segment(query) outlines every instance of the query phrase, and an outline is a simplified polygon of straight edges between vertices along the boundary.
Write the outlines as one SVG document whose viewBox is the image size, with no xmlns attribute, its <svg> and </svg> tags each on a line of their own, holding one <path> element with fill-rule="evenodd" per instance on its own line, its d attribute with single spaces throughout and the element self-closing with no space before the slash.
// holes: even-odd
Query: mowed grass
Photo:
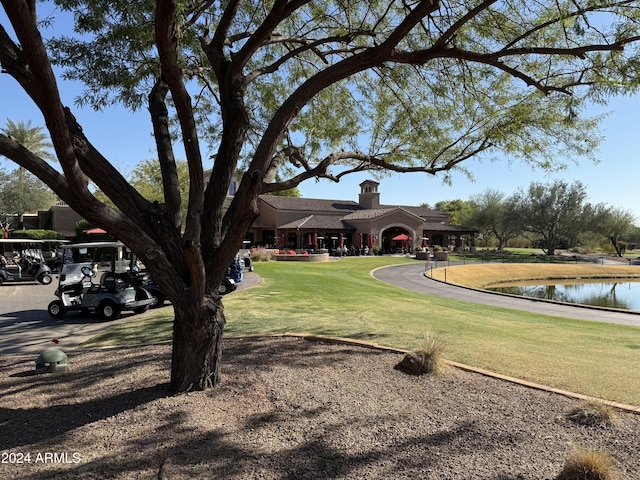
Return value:
<svg viewBox="0 0 640 480">
<path fill-rule="evenodd" d="M 256 264 L 256 272 L 262 279 L 257 287 L 229 295 L 224 301 L 227 322 L 225 336 L 280 334 L 289 332 L 308 333 L 373 341 L 381 345 L 407 349 L 419 349 L 434 335 L 444 340 L 447 346 L 445 356 L 451 360 L 519 378 L 608 400 L 640 405 L 640 328 L 554 317 L 450 300 L 409 291 L 375 280 L 369 273 L 375 268 L 410 260 L 390 257 L 354 258 L 325 263 L 268 262 Z M 171 307 L 135 319 L 91 339 L 85 346 L 146 343 L 171 340 Z"/>
</svg>

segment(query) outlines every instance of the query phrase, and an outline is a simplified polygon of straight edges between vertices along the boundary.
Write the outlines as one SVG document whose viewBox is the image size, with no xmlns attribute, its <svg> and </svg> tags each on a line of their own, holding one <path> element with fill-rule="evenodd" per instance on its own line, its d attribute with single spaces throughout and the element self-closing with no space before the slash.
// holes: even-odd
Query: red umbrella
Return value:
<svg viewBox="0 0 640 480">
<path fill-rule="evenodd" d="M 3 233 L 3 237 L 4 239 L 8 239 L 9 237 L 9 232 L 6 226 L 5 225 Z"/>
<path fill-rule="evenodd" d="M 405 241 L 409 240 L 410 237 L 408 235 L 404 234 L 400 234 L 392 238 L 393 241 Z"/>
<path fill-rule="evenodd" d="M 343 250 L 344 246 L 344 238 L 342 233 L 340 233 L 339 236 L 339 244 L 340 250 Z"/>
<path fill-rule="evenodd" d="M 426 248 L 427 244 L 427 238 L 423 237 L 422 240 L 422 248 Z"/>
<path fill-rule="evenodd" d="M 314 233 L 313 238 L 313 242 L 314 250 L 317 250 L 318 248 L 318 238 L 317 233 Z"/>
<path fill-rule="evenodd" d="M 359 247 L 361 251 L 363 247 L 363 235 L 361 232 L 359 235 Z"/>
<path fill-rule="evenodd" d="M 84 233 L 91 235 L 94 234 L 104 234 L 108 233 L 103 229 L 98 227 L 94 228 L 92 228 L 84 231 Z"/>
<path fill-rule="evenodd" d="M 312 239 L 311 234 L 308 234 L 307 239 L 307 245 L 312 245 Z"/>
<path fill-rule="evenodd" d="M 284 247 L 285 245 L 285 235 L 286 234 L 282 233 L 281 238 L 281 246 Z"/>
</svg>

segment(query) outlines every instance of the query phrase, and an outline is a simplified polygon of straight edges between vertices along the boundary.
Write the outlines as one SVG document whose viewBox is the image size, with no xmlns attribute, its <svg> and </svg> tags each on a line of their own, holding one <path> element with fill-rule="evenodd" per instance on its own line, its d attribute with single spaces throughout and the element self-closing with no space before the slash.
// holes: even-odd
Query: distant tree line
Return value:
<svg viewBox="0 0 640 480">
<path fill-rule="evenodd" d="M 579 181 L 570 184 L 560 180 L 547 184 L 532 182 L 527 189 L 521 188 L 510 196 L 496 190 L 489 189 L 466 200 L 441 201 L 435 204 L 434 208 L 449 213 L 452 223 L 478 228 L 485 242 L 501 250 L 516 238 L 523 238 L 533 246 L 541 248 L 547 255 L 554 255 L 557 248 L 578 248 L 589 249 L 597 246 L 611 249 L 619 256 L 623 255 L 626 245 L 640 242 L 640 229 L 633 224 L 637 220 L 630 211 L 603 203 L 595 204 L 587 202 L 586 187 Z"/>
</svg>

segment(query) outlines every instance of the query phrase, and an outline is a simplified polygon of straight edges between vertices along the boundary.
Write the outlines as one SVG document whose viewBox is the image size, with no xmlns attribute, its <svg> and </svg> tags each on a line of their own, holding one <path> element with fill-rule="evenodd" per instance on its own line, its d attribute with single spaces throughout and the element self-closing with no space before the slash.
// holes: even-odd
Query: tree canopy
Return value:
<svg viewBox="0 0 640 480">
<path fill-rule="evenodd" d="M 293 188 L 308 179 L 338 180 L 351 172 L 415 172 L 444 175 L 473 156 L 502 153 L 544 168 L 556 168 L 559 155 L 590 156 L 598 143 L 597 121 L 581 115 L 586 101 L 602 101 L 609 95 L 637 87 L 639 15 L 637 1 L 467 1 L 429 0 L 403 2 L 376 0 L 310 2 L 306 0 L 237 1 L 111 0 L 55 0 L 55 4 L 74 15 L 74 31 L 42 40 L 55 18 L 39 19 L 36 0 L 0 0 L 11 25 L 0 25 L 0 66 L 22 87 L 43 114 L 62 171 L 56 170 L 40 156 L 0 133 L 0 152 L 47 183 L 64 201 L 84 217 L 118 237 L 138 254 L 173 302 L 175 314 L 171 389 L 179 391 L 216 385 L 225 315 L 217 289 L 248 228 L 257 217 L 257 195 Z M 62 105 L 53 64 L 63 67 L 65 77 L 83 81 L 86 86 L 76 103 L 102 109 L 117 101 L 129 108 L 148 108 L 156 143 L 164 196 L 162 204 L 146 200 L 85 136 L 69 105 Z M 184 149 L 189 179 L 187 210 L 183 216 L 175 148 Z M 231 203 L 225 201 L 231 177 L 238 168 L 246 172 Z M 87 186 L 85 175 L 115 204 L 115 209 L 98 200 Z M 204 184 L 204 160 L 215 159 L 209 183 Z"/>
<path fill-rule="evenodd" d="M 5 135 L 12 138 L 33 153 L 44 159 L 55 161 L 55 157 L 50 150 L 53 146 L 50 142 L 48 136 L 42 127 L 31 127 L 31 121 L 14 121 L 7 119 L 5 126 L 0 131 Z"/>
<path fill-rule="evenodd" d="M 592 207 L 593 227 L 594 231 L 603 235 L 611 242 L 613 248 L 618 256 L 622 256 L 622 254 L 619 243 L 623 235 L 630 233 L 634 227 L 633 223 L 636 219 L 630 211 L 620 207 L 612 207 L 604 205 L 598 205 Z"/>
<path fill-rule="evenodd" d="M 517 221 L 512 198 L 505 198 L 504 194 L 496 190 L 489 189 L 470 198 L 476 207 L 469 220 L 470 225 L 477 227 L 483 232 L 495 235 L 498 242 L 497 250 L 502 250 L 506 245 L 507 241 L 521 233 L 521 222 Z"/>
<path fill-rule="evenodd" d="M 540 246 L 547 255 L 554 255 L 556 249 L 561 241 L 567 242 L 576 238 L 577 234 L 589 228 L 590 222 L 585 216 L 587 195 L 584 185 L 580 182 L 575 182 L 570 185 L 563 181 L 557 180 L 550 184 L 531 183 L 527 190 L 521 189 L 513 196 L 512 203 L 513 218 L 518 219 L 520 231 L 535 234 L 540 241 Z"/>
</svg>

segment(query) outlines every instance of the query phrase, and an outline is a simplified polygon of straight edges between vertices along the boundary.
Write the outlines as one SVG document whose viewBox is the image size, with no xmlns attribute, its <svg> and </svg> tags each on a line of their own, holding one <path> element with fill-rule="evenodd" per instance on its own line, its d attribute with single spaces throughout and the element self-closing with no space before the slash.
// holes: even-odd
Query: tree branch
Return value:
<svg viewBox="0 0 640 480">
<path fill-rule="evenodd" d="M 171 91 L 172 97 L 180 123 L 185 151 L 189 168 L 190 183 L 189 196 L 189 205 L 184 235 L 186 242 L 193 246 L 199 246 L 201 231 L 201 219 L 204 197 L 204 177 L 196 123 L 193 114 L 190 98 L 182 79 L 182 73 L 178 61 L 178 51 L 180 34 L 175 20 L 176 8 L 174 0 L 158 0 L 156 11 L 156 40 L 163 77 Z M 204 268 L 200 267 L 196 269 L 202 274 Z M 193 255 L 194 260 L 199 256 Z"/>
<path fill-rule="evenodd" d="M 167 217 L 178 230 L 182 222 L 181 195 L 177 170 L 169 128 L 169 114 L 165 103 L 165 99 L 168 92 L 168 87 L 162 79 L 158 79 L 151 91 L 149 97 L 149 110 L 151 115 L 162 178 Z"/>
<path fill-rule="evenodd" d="M 310 78 L 297 88 L 287 99 L 275 113 L 255 151 L 251 168 L 266 173 L 272 160 L 276 144 L 291 121 L 308 102 L 312 98 L 328 86 L 334 84 L 359 72 L 381 65 L 390 58 L 395 48 L 421 19 L 437 9 L 439 5 L 438 0 L 422 0 L 417 5 L 390 33 L 386 39 L 376 46 L 354 55 L 328 67 Z"/>
</svg>

